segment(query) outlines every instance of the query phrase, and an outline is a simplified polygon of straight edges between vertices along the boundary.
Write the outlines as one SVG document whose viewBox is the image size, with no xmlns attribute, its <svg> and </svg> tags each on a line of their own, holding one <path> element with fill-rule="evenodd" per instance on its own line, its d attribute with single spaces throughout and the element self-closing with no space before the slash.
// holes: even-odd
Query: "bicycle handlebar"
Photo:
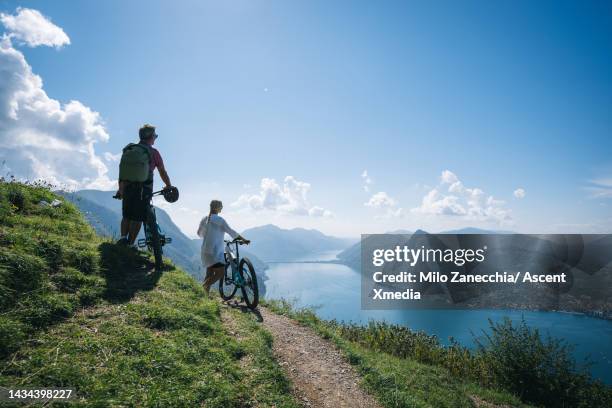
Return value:
<svg viewBox="0 0 612 408">
<path fill-rule="evenodd" d="M 163 189 L 152 193 L 151 196 L 151 197 L 164 194 L 163 193 Z M 117 199 L 122 199 L 121 195 L 117 192 L 116 194 L 112 196 L 112 198 Z"/>
<path fill-rule="evenodd" d="M 235 238 L 237 239 L 229 240 L 225 240 L 223 241 L 227 244 L 231 244 L 236 243 L 242 245 L 246 244 L 243 239 Z"/>
</svg>

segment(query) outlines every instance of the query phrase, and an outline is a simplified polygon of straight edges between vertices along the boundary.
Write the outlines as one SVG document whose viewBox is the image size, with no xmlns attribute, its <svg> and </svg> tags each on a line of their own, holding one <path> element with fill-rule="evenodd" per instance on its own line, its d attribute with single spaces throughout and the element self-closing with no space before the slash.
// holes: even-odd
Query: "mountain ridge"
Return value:
<svg viewBox="0 0 612 408">
<path fill-rule="evenodd" d="M 272 224 L 267 224 L 250 228 L 243 231 L 243 235 L 251 241 L 250 251 L 265 261 L 289 261 L 299 259 L 322 252 L 345 249 L 356 241 L 356 239 L 344 238 L 340 238 L 327 235 L 316 229 L 297 228 L 285 229 Z"/>
</svg>

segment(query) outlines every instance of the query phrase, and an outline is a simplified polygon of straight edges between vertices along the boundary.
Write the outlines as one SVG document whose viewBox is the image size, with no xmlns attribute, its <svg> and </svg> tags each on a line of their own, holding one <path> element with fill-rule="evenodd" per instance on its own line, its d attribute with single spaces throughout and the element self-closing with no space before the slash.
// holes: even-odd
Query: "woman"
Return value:
<svg viewBox="0 0 612 408">
<path fill-rule="evenodd" d="M 210 203 L 210 211 L 208 216 L 204 217 L 200 223 L 197 234 L 203 239 L 201 251 L 201 257 L 203 265 L 206 270 L 206 276 L 203 284 L 206 294 L 209 295 L 210 287 L 216 282 L 223 277 L 225 269 L 224 246 L 224 237 L 225 233 L 229 234 L 233 239 L 238 239 L 249 245 L 250 241 L 245 239 L 228 225 L 224 218 L 218 215 L 221 211 L 223 207 L 222 202 L 218 200 L 212 200 Z"/>
</svg>

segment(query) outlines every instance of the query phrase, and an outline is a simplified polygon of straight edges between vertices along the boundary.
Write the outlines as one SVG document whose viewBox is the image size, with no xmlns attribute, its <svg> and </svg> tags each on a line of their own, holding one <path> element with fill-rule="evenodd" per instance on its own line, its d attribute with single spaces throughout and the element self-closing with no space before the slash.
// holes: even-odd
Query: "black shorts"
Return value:
<svg viewBox="0 0 612 408">
<path fill-rule="evenodd" d="M 122 212 L 123 218 L 133 221 L 138 221 L 142 222 L 146 221 L 152 190 L 152 189 L 140 183 L 128 183 L 124 188 L 122 198 Z"/>
<path fill-rule="evenodd" d="M 226 264 L 224 263 L 218 262 L 210 266 L 208 267 L 211 268 L 225 267 Z"/>
</svg>

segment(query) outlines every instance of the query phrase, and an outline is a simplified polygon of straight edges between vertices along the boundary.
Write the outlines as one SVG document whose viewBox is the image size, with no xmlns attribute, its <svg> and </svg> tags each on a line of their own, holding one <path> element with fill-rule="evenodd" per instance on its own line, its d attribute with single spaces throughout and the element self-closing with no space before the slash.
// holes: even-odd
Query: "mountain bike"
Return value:
<svg viewBox="0 0 612 408">
<path fill-rule="evenodd" d="M 177 187 L 170 187 L 150 194 L 149 203 L 147 210 L 146 219 L 143 223 L 144 227 L 144 238 L 138 239 L 137 244 L 139 248 L 147 247 L 154 256 L 156 271 L 160 271 L 163 265 L 163 246 L 172 242 L 171 238 L 165 236 L 157 223 L 155 209 L 152 203 L 153 196 L 163 195 L 167 202 L 177 202 L 179 194 Z M 112 198 L 121 199 L 121 197 L 117 194 Z"/>
<path fill-rule="evenodd" d="M 232 299 L 239 288 L 241 289 L 242 297 L 250 309 L 255 309 L 258 304 L 259 298 L 257 278 L 254 268 L 250 260 L 246 257 L 240 258 L 239 249 L 239 245 L 245 244 L 241 240 L 235 239 L 230 241 L 226 240 L 224 241 L 226 245 L 224 254 L 225 258 L 225 270 L 223 278 L 219 282 L 219 292 L 223 300 L 228 300 Z"/>
<path fill-rule="evenodd" d="M 150 202 L 147 211 L 146 221 L 143 223 L 144 227 L 144 233 L 145 237 L 138 240 L 137 244 L 139 248 L 147 247 L 154 255 L 156 271 L 160 271 L 163 265 L 163 246 L 172 242 L 171 238 L 166 236 L 162 233 L 161 229 L 157 223 L 155 211 L 152 201 L 153 196 L 160 195 L 164 195 L 163 190 L 151 193 Z"/>
</svg>

